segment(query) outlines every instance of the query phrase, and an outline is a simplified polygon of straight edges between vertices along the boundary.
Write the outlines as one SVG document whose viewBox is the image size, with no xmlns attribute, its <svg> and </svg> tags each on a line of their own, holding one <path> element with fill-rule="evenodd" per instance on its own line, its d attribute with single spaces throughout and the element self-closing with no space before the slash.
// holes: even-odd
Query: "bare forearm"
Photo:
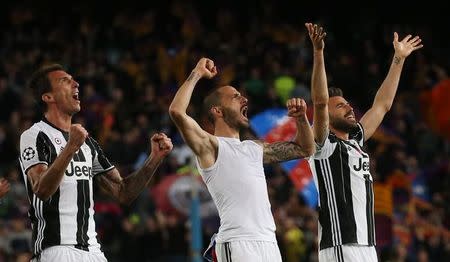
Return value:
<svg viewBox="0 0 450 262">
<path fill-rule="evenodd" d="M 312 73 L 311 84 L 311 95 L 313 104 L 323 105 L 328 103 L 329 97 L 328 92 L 327 79 L 326 75 L 324 57 L 323 50 L 314 50 L 314 60 Z"/>
<path fill-rule="evenodd" d="M 150 156 L 145 162 L 143 166 L 138 170 L 134 173 L 123 179 L 122 184 L 122 189 L 121 187 L 119 198 L 122 203 L 128 204 L 132 202 L 142 191 L 147 186 L 153 175 L 161 163 L 163 159 L 162 158 Z"/>
<path fill-rule="evenodd" d="M 63 150 L 45 172 L 40 175 L 38 181 L 34 181 L 33 185 L 33 189 L 37 196 L 43 200 L 46 200 L 55 193 L 59 186 L 64 176 L 66 170 L 76 151 L 68 147 Z"/>
<path fill-rule="evenodd" d="M 299 145 L 302 149 L 304 156 L 309 156 L 313 154 L 314 152 L 314 142 L 313 133 L 310 124 L 306 115 L 303 116 L 296 119 L 297 131 L 296 135 L 294 139 L 294 142 Z"/>
<path fill-rule="evenodd" d="M 198 81 L 200 80 L 201 76 L 200 74 L 194 71 L 192 71 L 190 75 L 179 89 L 176 94 L 170 106 L 169 111 L 172 115 L 175 113 L 181 113 L 179 112 L 185 113 L 190 101 L 195 86 Z"/>
<path fill-rule="evenodd" d="M 405 58 L 403 58 L 397 55 L 394 55 L 389 71 L 385 79 L 376 94 L 374 101 L 374 106 L 381 106 L 385 108 L 386 112 L 389 111 L 395 97 L 397 91 L 404 62 Z"/>
</svg>

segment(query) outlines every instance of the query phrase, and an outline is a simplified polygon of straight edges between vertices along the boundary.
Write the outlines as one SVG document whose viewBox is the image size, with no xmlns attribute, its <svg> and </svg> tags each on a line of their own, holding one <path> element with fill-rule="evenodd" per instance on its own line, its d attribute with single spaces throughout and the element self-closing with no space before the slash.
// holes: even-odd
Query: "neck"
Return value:
<svg viewBox="0 0 450 262">
<path fill-rule="evenodd" d="M 222 121 L 217 121 L 215 125 L 214 134 L 216 136 L 224 137 L 235 138 L 240 139 L 239 130 L 236 130 L 236 129 L 229 126 L 225 123 Z"/>
<path fill-rule="evenodd" d="M 339 138 L 343 140 L 348 140 L 348 135 L 350 135 L 346 132 L 336 129 L 331 126 L 329 126 L 331 132 L 332 132 Z"/>
<path fill-rule="evenodd" d="M 72 117 L 59 111 L 55 111 L 49 110 L 44 115 L 47 120 L 55 126 L 61 129 L 62 130 L 69 132 L 71 125 L 71 123 Z"/>
</svg>

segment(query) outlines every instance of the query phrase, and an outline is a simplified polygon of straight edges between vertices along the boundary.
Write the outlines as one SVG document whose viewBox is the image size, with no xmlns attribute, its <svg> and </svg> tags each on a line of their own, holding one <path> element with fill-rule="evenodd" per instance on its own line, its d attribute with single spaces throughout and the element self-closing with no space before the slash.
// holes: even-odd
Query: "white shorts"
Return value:
<svg viewBox="0 0 450 262">
<path fill-rule="evenodd" d="M 346 262 L 358 262 L 362 261 L 369 262 L 377 262 L 378 260 L 376 250 L 374 246 L 349 245 L 343 245 L 324 249 L 319 251 L 319 261 L 323 262 L 327 261 Z"/>
<path fill-rule="evenodd" d="M 260 262 L 282 262 L 280 251 L 276 242 L 260 241 L 230 241 L 232 242 L 221 243 L 217 243 L 215 247 L 215 251 L 217 258 L 217 262 L 247 262 L 251 261 Z"/>
<path fill-rule="evenodd" d="M 35 262 L 78 262 L 82 261 L 99 262 L 108 262 L 103 252 L 99 248 L 95 247 L 89 247 L 90 251 L 86 251 L 70 246 L 66 246 L 60 245 L 62 246 L 54 246 L 44 249 L 41 253 L 39 258 L 35 258 L 30 261 Z"/>
</svg>

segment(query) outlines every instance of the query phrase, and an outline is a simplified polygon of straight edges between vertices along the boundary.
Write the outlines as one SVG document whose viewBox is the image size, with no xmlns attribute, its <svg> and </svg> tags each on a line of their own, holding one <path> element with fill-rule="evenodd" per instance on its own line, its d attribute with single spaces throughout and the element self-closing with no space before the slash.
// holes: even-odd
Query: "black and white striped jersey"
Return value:
<svg viewBox="0 0 450 262">
<path fill-rule="evenodd" d="M 106 157 L 96 141 L 89 136 L 80 149 L 74 156 L 67 168 L 61 184 L 55 193 L 46 201 L 42 201 L 33 193 L 30 182 L 27 178 L 27 171 L 36 164 L 44 164 L 50 166 L 66 145 L 69 133 L 54 126 L 44 118 L 22 133 L 20 140 L 20 163 L 30 203 L 29 215 L 32 225 L 33 252 L 36 256 L 45 248 L 56 245 L 71 245 L 81 249 L 87 250 L 89 246 L 100 247 L 96 237 L 93 203 L 93 177 L 114 168 Z"/>
<path fill-rule="evenodd" d="M 316 187 L 319 193 L 319 233 L 320 249 L 322 249 L 347 244 L 375 246 L 374 209 L 373 182 L 369 166 L 369 155 L 363 150 L 364 136 L 364 131 L 362 125 L 358 122 L 358 128 L 349 134 L 349 140 L 344 140 L 340 139 L 332 133 L 330 133 L 322 146 L 317 145 L 317 152 L 308 160 L 313 175 Z"/>
</svg>

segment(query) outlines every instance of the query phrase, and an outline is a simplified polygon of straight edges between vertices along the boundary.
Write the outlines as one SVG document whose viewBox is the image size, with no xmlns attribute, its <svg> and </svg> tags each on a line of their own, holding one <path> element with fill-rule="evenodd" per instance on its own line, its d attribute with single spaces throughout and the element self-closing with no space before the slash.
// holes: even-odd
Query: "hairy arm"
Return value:
<svg viewBox="0 0 450 262">
<path fill-rule="evenodd" d="M 132 174 L 123 179 L 118 170 L 114 168 L 103 175 L 98 175 L 96 176 L 98 184 L 102 192 L 106 193 L 116 199 L 122 204 L 129 204 L 141 193 L 143 189 L 147 187 L 149 182 L 159 166 L 166 156 L 171 152 L 173 145 L 170 138 L 169 138 L 163 133 L 156 133 L 151 138 L 151 153 L 144 163 L 142 167 Z"/>
<path fill-rule="evenodd" d="M 140 169 L 126 177 L 127 178 L 122 178 L 118 170 L 114 168 L 103 175 L 96 176 L 96 181 L 101 191 L 117 200 L 119 203 L 127 205 L 133 202 L 148 184 L 158 167 L 163 160 L 151 157 L 146 160 L 144 164 Z"/>
</svg>

